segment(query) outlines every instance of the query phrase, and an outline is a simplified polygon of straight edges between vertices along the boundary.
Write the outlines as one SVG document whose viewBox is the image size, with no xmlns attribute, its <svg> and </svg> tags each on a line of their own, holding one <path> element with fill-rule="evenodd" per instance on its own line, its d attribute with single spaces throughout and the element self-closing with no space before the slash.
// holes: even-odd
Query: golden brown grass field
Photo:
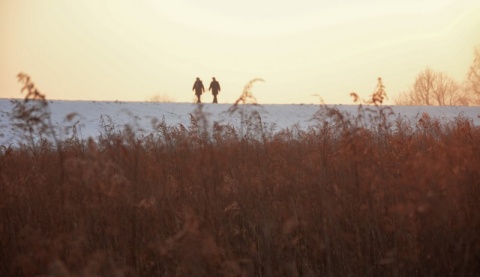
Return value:
<svg viewBox="0 0 480 277">
<path fill-rule="evenodd" d="M 189 126 L 170 126 L 158 121 L 156 133 L 139 139 L 129 129 L 113 130 L 108 128 L 97 138 L 84 141 L 74 136 L 64 141 L 46 140 L 0 149 L 0 276 L 477 276 L 480 272 L 480 129 L 467 119 L 458 118 L 449 122 L 438 122 L 425 114 L 415 127 L 398 120 L 391 126 L 384 122 L 384 109 L 378 106 L 369 118 L 369 128 L 365 127 L 365 121 L 347 117 L 334 109 L 327 109 L 317 115 L 318 124 L 307 131 L 291 129 L 273 133 L 263 130 L 257 114 L 245 115 L 245 130 L 240 131 L 228 126 L 214 125 L 211 133 L 203 128 L 208 119 L 200 114 L 193 116 Z M 48 133 L 48 117 L 31 118 L 32 110 L 17 114 L 34 127 L 31 131 Z M 30 95 L 38 106 L 37 112 L 44 108 L 42 97 Z M 18 102 L 18 112 L 28 102 Z"/>
</svg>

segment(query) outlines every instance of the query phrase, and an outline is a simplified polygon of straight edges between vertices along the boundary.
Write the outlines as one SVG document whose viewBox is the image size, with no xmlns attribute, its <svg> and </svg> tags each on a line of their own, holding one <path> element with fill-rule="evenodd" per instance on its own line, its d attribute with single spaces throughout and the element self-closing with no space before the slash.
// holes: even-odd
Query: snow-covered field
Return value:
<svg viewBox="0 0 480 277">
<path fill-rule="evenodd" d="M 72 131 L 71 127 L 75 125 L 78 135 L 84 139 L 91 137 L 96 138 L 100 135 L 102 121 L 114 125 L 116 129 L 121 130 L 128 124 L 136 133 L 145 134 L 152 133 L 152 119 L 165 120 L 166 124 L 170 126 L 181 124 L 189 127 L 191 114 L 199 110 L 199 105 L 190 103 L 171 103 L 84 101 L 56 101 L 48 101 L 52 123 L 55 127 L 57 135 L 60 140 L 69 136 Z M 305 129 L 319 122 L 310 120 L 321 106 L 317 105 L 305 105 L 294 104 L 290 105 L 262 105 L 248 108 L 259 112 L 262 122 L 274 127 L 274 131 L 294 126 Z M 393 113 L 388 119 L 393 120 L 400 117 L 413 123 L 417 122 L 425 112 L 431 117 L 446 121 L 452 120 L 459 116 L 470 118 L 476 126 L 480 126 L 480 107 L 473 107 L 391 106 Z M 12 110 L 14 106 L 11 99 L 0 99 L 0 145 L 12 145 L 24 140 L 24 133 L 14 126 L 12 119 Z M 216 122 L 223 124 L 230 124 L 238 128 L 240 122 L 240 117 L 239 113 L 229 114 L 228 109 L 233 105 L 227 104 L 202 104 L 201 109 L 211 123 Z M 359 105 L 328 105 L 341 111 L 354 115 L 358 113 Z"/>
</svg>

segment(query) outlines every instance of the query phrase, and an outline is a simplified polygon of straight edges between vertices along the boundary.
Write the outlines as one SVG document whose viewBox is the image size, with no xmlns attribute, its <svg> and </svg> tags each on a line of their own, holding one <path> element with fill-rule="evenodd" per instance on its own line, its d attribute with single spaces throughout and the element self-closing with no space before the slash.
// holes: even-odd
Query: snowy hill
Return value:
<svg viewBox="0 0 480 277">
<path fill-rule="evenodd" d="M 200 105 L 189 103 L 170 103 L 99 101 L 56 101 L 48 101 L 48 107 L 52 123 L 55 127 L 58 138 L 62 139 L 71 134 L 72 125 L 76 128 L 78 134 L 84 139 L 91 137 L 96 138 L 100 134 L 102 121 L 111 125 L 120 131 L 128 124 L 136 133 L 147 134 L 152 131 L 152 120 L 164 120 L 167 125 L 171 126 L 181 124 L 189 127 L 191 115 L 200 112 L 205 115 L 209 123 L 229 124 L 238 127 L 240 123 L 240 115 L 238 111 L 232 114 L 227 111 L 233 106 L 229 104 L 206 104 Z M 312 121 L 312 117 L 320 110 L 322 106 L 316 105 L 305 105 L 294 104 L 290 105 L 269 105 L 247 106 L 248 111 L 257 111 L 263 123 L 275 131 L 294 126 L 305 129 L 319 122 Z M 384 108 L 393 113 L 387 118 L 394 120 L 400 117 L 415 123 L 425 113 L 431 117 L 446 121 L 454 119 L 459 116 L 471 119 L 476 126 L 480 126 L 480 107 L 441 107 L 409 106 L 392 106 Z M 0 99 L 0 145 L 8 146 L 24 140 L 24 132 L 15 127 L 11 117 L 14 105 L 11 99 Z M 329 105 L 328 107 L 337 109 L 343 113 L 357 114 L 359 110 L 359 105 Z M 362 106 L 363 110 L 367 108 L 374 109 L 376 107 Z"/>
</svg>

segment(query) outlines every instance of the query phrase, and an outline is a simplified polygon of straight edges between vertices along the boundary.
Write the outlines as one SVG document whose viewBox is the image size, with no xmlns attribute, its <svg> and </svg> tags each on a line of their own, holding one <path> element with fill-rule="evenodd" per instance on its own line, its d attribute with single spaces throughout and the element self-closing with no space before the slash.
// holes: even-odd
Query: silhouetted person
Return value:
<svg viewBox="0 0 480 277">
<path fill-rule="evenodd" d="M 204 91 L 204 86 L 202 81 L 197 77 L 192 89 L 193 90 L 194 90 L 197 97 L 197 103 L 201 103 L 201 96 Z"/>
<path fill-rule="evenodd" d="M 217 96 L 219 92 L 220 91 L 221 91 L 220 85 L 218 81 L 217 82 L 214 76 L 212 79 L 212 82 L 210 84 L 209 90 L 211 90 L 214 97 L 213 103 L 218 103 L 217 100 Z"/>
</svg>

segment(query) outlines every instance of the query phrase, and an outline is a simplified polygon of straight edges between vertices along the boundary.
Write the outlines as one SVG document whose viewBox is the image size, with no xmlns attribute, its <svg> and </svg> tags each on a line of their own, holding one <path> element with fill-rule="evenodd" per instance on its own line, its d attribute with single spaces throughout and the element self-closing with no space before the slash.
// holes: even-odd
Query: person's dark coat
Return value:
<svg viewBox="0 0 480 277">
<path fill-rule="evenodd" d="M 214 79 L 213 80 L 210 84 L 209 90 L 213 91 L 212 92 L 212 95 L 218 95 L 219 91 L 221 91 L 220 85 L 219 82 Z"/>
<path fill-rule="evenodd" d="M 199 78 L 197 78 L 193 86 L 192 90 L 194 90 L 196 95 L 198 96 L 202 94 L 205 91 L 203 83 Z"/>
</svg>

